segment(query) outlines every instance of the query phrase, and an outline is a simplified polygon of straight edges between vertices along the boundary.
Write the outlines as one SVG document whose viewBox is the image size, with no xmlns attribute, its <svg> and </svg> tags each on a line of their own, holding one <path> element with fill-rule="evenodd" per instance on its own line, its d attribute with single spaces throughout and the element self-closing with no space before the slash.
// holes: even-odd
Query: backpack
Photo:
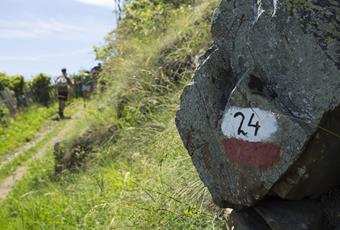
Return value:
<svg viewBox="0 0 340 230">
<path fill-rule="evenodd" d="M 84 85 L 91 86 L 93 81 L 91 74 L 87 74 L 83 76 L 82 82 Z"/>
<path fill-rule="evenodd" d="M 56 88 L 58 92 L 67 92 L 68 90 L 68 83 L 67 79 L 63 76 L 61 76 L 57 78 L 56 81 Z"/>
</svg>

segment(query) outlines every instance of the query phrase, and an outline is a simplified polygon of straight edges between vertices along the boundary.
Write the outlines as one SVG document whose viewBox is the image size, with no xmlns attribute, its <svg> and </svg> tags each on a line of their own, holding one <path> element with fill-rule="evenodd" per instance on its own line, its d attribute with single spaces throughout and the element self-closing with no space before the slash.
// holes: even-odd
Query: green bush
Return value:
<svg viewBox="0 0 340 230">
<path fill-rule="evenodd" d="M 25 81 L 23 76 L 17 75 L 19 76 L 15 76 L 11 77 L 11 79 L 9 89 L 13 91 L 14 91 L 16 97 L 20 96 L 24 94 L 25 86 Z"/>
<path fill-rule="evenodd" d="M 46 75 L 41 73 L 34 77 L 31 83 L 31 87 L 30 87 L 33 93 L 34 100 L 38 103 L 44 105 L 44 106 L 48 106 L 52 100 L 50 93 L 51 85 L 51 79 L 50 77 Z"/>
<path fill-rule="evenodd" d="M 118 34 L 125 33 L 123 34 L 139 33 L 142 35 L 147 35 L 151 33 L 158 33 L 162 30 L 164 32 L 171 21 L 170 15 L 173 10 L 178 8 L 183 5 L 189 5 L 195 3 L 195 0 L 139 0 L 137 1 L 132 1 L 128 4 L 125 5 L 124 10 L 125 18 L 121 22 L 122 25 L 119 28 Z"/>
<path fill-rule="evenodd" d="M 13 76 L 6 75 L 5 73 L 0 73 L 0 84 L 5 87 L 9 89 L 14 92 L 16 97 L 23 94 L 26 86 L 26 84 L 23 76 L 19 75 Z"/>
<path fill-rule="evenodd" d="M 9 88 L 10 84 L 10 77 L 4 73 L 0 73 L 0 84 L 5 87 Z"/>
</svg>

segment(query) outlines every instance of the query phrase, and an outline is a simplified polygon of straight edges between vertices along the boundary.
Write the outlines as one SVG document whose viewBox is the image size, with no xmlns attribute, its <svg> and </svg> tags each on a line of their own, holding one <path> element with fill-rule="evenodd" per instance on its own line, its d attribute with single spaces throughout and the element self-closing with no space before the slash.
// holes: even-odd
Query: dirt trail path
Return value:
<svg viewBox="0 0 340 230">
<path fill-rule="evenodd" d="M 9 153 L 5 155 L 0 158 L 0 168 L 1 168 L 24 153 L 43 140 L 46 135 L 54 128 L 57 123 L 57 121 L 56 121 L 51 124 L 47 125 L 40 130 L 42 131 L 38 133 L 33 140 L 29 142 L 18 148 L 11 153 Z"/>
<path fill-rule="evenodd" d="M 74 114 L 71 120 L 67 121 L 64 125 L 62 130 L 55 136 L 49 140 L 27 161 L 21 166 L 19 166 L 11 176 L 9 176 L 0 183 L 0 203 L 4 200 L 10 191 L 15 187 L 16 183 L 22 179 L 29 169 L 28 162 L 32 160 L 40 160 L 46 154 L 47 150 L 57 142 L 63 140 L 66 134 L 70 131 L 74 129 L 76 124 L 77 119 L 80 117 L 82 110 L 81 110 Z M 16 156 L 17 156 L 23 153 L 23 152 L 16 152 Z M 22 151 L 24 151 L 28 149 L 29 148 L 22 148 Z M 38 137 L 38 139 L 41 138 L 40 141 L 43 137 Z M 36 140 L 34 143 L 38 143 Z M 14 157 L 11 159 L 15 159 Z"/>
<path fill-rule="evenodd" d="M 40 142 L 45 138 L 45 136 L 49 134 L 58 123 L 60 121 L 56 120 L 53 120 L 53 122 L 42 127 L 37 134 L 31 141 L 26 143 L 13 151 L 5 155 L 0 157 L 0 169 L 5 165 L 24 153 Z M 78 105 L 73 103 L 69 105 L 70 108 Z"/>
</svg>

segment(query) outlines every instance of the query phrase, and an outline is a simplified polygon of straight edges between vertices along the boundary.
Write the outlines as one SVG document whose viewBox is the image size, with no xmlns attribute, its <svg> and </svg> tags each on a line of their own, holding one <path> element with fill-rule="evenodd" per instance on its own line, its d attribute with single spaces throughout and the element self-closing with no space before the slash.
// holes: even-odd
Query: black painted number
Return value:
<svg viewBox="0 0 340 230">
<path fill-rule="evenodd" d="M 240 117 L 242 118 L 240 124 L 239 128 L 238 129 L 238 135 L 242 135 L 247 136 L 248 133 L 243 130 L 243 126 L 245 118 L 246 118 L 244 114 L 241 112 L 237 112 L 236 114 L 235 112 L 234 118 Z M 255 128 L 254 135 L 255 136 L 259 135 L 258 134 L 258 132 L 261 126 L 260 125 L 258 120 L 254 125 L 253 122 L 255 114 L 253 112 L 250 118 L 248 123 L 248 127 L 252 127 Z"/>
<path fill-rule="evenodd" d="M 250 127 L 254 127 L 255 129 L 254 135 L 257 136 L 259 130 L 261 126 L 259 125 L 259 121 L 258 121 L 254 124 L 252 124 L 255 114 L 253 113 L 251 116 L 250 121 L 249 119 L 248 126 Z"/>
<path fill-rule="evenodd" d="M 241 123 L 240 121 L 240 125 L 238 129 L 238 135 L 242 135 L 241 134 L 245 136 L 247 136 L 248 133 L 242 130 L 242 127 L 245 119 L 245 115 L 243 113 L 239 112 L 237 112 L 234 116 L 234 118 L 241 116 L 242 118 Z"/>
</svg>

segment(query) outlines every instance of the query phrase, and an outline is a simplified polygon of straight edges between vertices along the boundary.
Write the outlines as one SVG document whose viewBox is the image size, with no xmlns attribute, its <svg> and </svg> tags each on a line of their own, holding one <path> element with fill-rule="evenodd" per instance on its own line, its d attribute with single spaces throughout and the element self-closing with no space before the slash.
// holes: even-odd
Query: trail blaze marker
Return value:
<svg viewBox="0 0 340 230">
<path fill-rule="evenodd" d="M 258 108 L 248 108 L 230 107 L 224 114 L 222 124 L 222 131 L 224 135 L 228 138 L 234 138 L 246 141 L 254 142 L 267 141 L 276 133 L 278 128 L 277 121 L 275 114 L 271 112 L 262 110 Z"/>
<path fill-rule="evenodd" d="M 330 4 L 339 0 L 326 1 L 322 0 L 308 1 L 311 7 L 304 7 L 297 3 L 277 5 L 277 1 L 222 0 L 212 19 L 212 37 L 214 42 L 200 59 L 192 81 L 185 88 L 181 96 L 181 105 L 176 117 L 176 124 L 182 140 L 202 181 L 209 189 L 215 203 L 222 208 L 232 208 L 237 210 L 254 206 L 273 196 L 291 200 L 315 197 L 319 203 L 319 196 L 340 185 L 340 141 L 336 134 L 340 134 L 340 51 L 339 40 L 334 36 L 330 39 L 329 23 L 336 21 L 338 5 Z M 256 226 L 255 222 L 248 222 L 255 212 L 268 220 L 266 227 L 275 225 L 287 229 L 298 229 L 302 222 L 296 221 L 297 227 L 282 227 L 278 222 L 280 217 L 272 223 L 274 216 L 269 212 L 265 213 L 259 209 L 244 209 L 244 218 L 238 220 L 248 226 Z M 298 216 L 306 220 L 310 218 L 299 208 L 292 206 Z M 285 209 L 277 212 L 277 216 L 291 212 Z M 290 223 L 289 219 L 283 218 L 282 223 Z M 315 221 L 325 222 L 316 215 Z M 311 228 L 318 226 L 305 224 Z M 276 204 L 271 198 L 269 203 Z"/>
<path fill-rule="evenodd" d="M 274 113 L 257 108 L 249 108 L 229 107 L 224 114 L 221 127 L 223 133 L 226 138 L 223 143 L 225 151 L 231 161 L 241 164 L 261 168 L 269 168 L 279 161 L 280 155 L 280 147 L 277 145 L 269 143 L 271 139 L 278 129 L 277 119 Z"/>
</svg>

